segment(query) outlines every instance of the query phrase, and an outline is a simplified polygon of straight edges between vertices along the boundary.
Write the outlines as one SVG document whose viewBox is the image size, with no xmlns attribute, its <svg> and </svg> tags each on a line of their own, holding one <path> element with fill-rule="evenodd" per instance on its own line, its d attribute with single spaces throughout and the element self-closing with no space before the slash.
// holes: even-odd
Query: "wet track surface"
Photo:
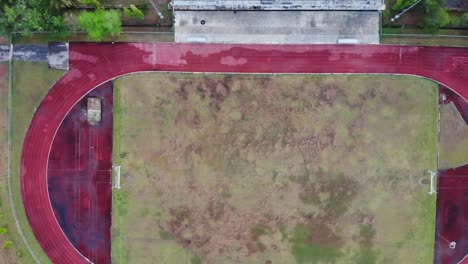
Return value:
<svg viewBox="0 0 468 264">
<path fill-rule="evenodd" d="M 54 212 L 50 205 L 46 178 L 50 147 L 54 140 L 54 136 L 63 119 L 79 100 L 95 87 L 113 78 L 124 74 L 141 71 L 210 72 L 276 73 L 396 73 L 423 76 L 437 81 L 449 87 L 464 98 L 468 98 L 468 49 L 460 48 L 369 45 L 245 45 L 150 43 L 120 43 L 116 44 L 72 43 L 70 47 L 70 71 L 55 84 L 37 109 L 27 133 L 23 148 L 21 164 L 21 186 L 24 206 L 33 231 L 39 242 L 54 263 L 89 263 L 68 240 L 55 218 L 55 214 L 61 215 L 60 210 Z M 450 195 L 450 201 L 458 206 L 459 210 L 463 210 L 463 199 L 458 199 L 460 195 Z M 438 250 L 436 260 L 440 259 L 442 264 L 457 259 L 441 257 L 444 251 Z M 441 207 L 438 211 L 443 210 L 445 203 L 439 199 Z M 463 248 L 461 241 L 456 249 Z M 441 180 L 439 187 L 445 186 Z M 465 215 L 465 210 L 459 214 Z M 461 237 L 468 241 L 466 236 Z"/>
<path fill-rule="evenodd" d="M 468 255 L 468 164 L 464 166 L 452 169 L 439 171 L 437 194 L 437 210 L 436 221 L 435 254 L 434 263 L 457 263 Z M 455 106 L 468 125 L 468 102 L 446 87 L 441 85 L 439 89 L 439 104 L 444 105 L 453 102 Z M 455 242 L 455 247 L 451 248 L 449 244 Z M 468 263 L 468 258 L 460 262 L 463 263 Z"/>
<path fill-rule="evenodd" d="M 437 194 L 436 238 L 435 256 L 434 263 L 459 263 L 468 253 L 468 164 L 459 168 L 439 171 L 439 178 Z M 450 248 L 451 241 L 456 243 L 454 248 Z M 463 263 L 468 263 L 468 259 L 464 259 Z"/>
<path fill-rule="evenodd" d="M 112 83 L 108 82 L 94 90 L 82 99 L 78 103 L 69 113 L 62 123 L 55 137 L 49 157 L 47 179 L 50 199 L 57 220 L 68 239 L 85 257 L 94 263 L 110 263 L 111 186 L 112 152 Z M 102 98 L 102 119 L 98 124 L 90 125 L 86 119 L 87 101 L 88 97 L 95 97 Z"/>
<path fill-rule="evenodd" d="M 444 105 L 448 104 L 451 102 L 453 102 L 455 106 L 465 121 L 465 122 L 468 126 L 468 102 L 445 86 L 440 85 L 439 92 L 441 96 L 439 99 L 439 104 Z M 468 86 L 468 82 L 466 85 Z"/>
</svg>

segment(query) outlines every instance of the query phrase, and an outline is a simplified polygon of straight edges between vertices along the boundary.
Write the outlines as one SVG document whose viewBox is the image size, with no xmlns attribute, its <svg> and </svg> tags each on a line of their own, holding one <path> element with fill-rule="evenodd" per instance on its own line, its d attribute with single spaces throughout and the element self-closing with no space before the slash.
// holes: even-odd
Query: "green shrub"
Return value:
<svg viewBox="0 0 468 264">
<path fill-rule="evenodd" d="M 468 27 L 468 13 L 464 13 L 461 17 L 460 25 L 463 27 Z"/>
<path fill-rule="evenodd" d="M 44 0 L 44 3 L 50 7 L 52 9 L 56 10 L 60 10 L 60 9 L 69 7 L 73 5 L 73 1 L 71 0 Z"/>
<path fill-rule="evenodd" d="M 8 229 L 4 227 L 5 228 L 0 228 L 0 234 L 6 234 L 8 231 Z"/>
<path fill-rule="evenodd" d="M 11 248 L 13 246 L 13 242 L 11 241 L 5 241 L 3 244 L 2 248 L 5 249 Z"/>
<path fill-rule="evenodd" d="M 444 0 L 424 0 L 424 10 L 425 14 L 424 18 L 423 23 L 424 30 L 430 33 L 436 33 L 438 29 L 447 25 L 451 22 L 450 16 L 449 15 L 443 6 L 444 6 Z"/>
<path fill-rule="evenodd" d="M 149 4 L 145 2 L 146 3 L 142 3 L 138 5 L 138 8 L 141 10 L 147 9 L 149 6 Z"/>
<path fill-rule="evenodd" d="M 393 6 L 392 5 L 392 10 L 399 11 L 401 11 L 406 8 L 410 6 L 418 0 L 397 0 Z"/>
<path fill-rule="evenodd" d="M 84 5 L 85 6 L 94 7 L 92 8 L 97 8 L 101 6 L 101 3 L 97 0 L 79 0 L 80 4 Z"/>
<path fill-rule="evenodd" d="M 116 10 L 106 10 L 99 8 L 93 12 L 86 11 L 81 13 L 78 19 L 80 28 L 84 30 L 88 33 L 88 37 L 92 40 L 97 41 L 102 41 L 105 37 L 112 36 L 118 36 L 121 32 L 121 13 Z"/>
<path fill-rule="evenodd" d="M 66 26 L 68 30 L 72 31 L 76 31 L 80 30 L 79 22 L 78 21 L 79 13 L 71 12 L 65 12 L 63 16 L 65 26 Z"/>
<path fill-rule="evenodd" d="M 67 1 L 55 1 L 33 0 L 29 0 L 27 1 L 6 1 L 4 5 L 0 5 L 0 34 L 5 35 L 17 31 L 21 32 L 22 35 L 29 35 L 35 31 L 52 31 L 53 34 L 62 36 L 67 34 L 62 16 L 58 14 L 56 8 L 62 8 L 68 5 Z"/>
<path fill-rule="evenodd" d="M 459 16 L 450 16 L 450 23 L 448 25 L 449 27 L 456 28 L 460 27 L 461 19 Z"/>
<path fill-rule="evenodd" d="M 143 12 L 134 5 L 132 3 L 130 6 L 130 9 L 126 7 L 123 8 L 125 14 L 130 18 L 143 20 L 144 18 L 145 17 Z"/>
</svg>

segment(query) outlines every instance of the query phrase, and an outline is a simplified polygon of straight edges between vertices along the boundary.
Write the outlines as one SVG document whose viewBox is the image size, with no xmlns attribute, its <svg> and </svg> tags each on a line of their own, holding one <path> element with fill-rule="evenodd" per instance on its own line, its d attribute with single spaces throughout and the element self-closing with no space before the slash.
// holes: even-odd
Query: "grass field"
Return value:
<svg viewBox="0 0 468 264">
<path fill-rule="evenodd" d="M 8 169 L 8 126 L 7 128 L 8 120 L 8 83 L 9 85 L 8 63 L 0 63 L 0 184 L 1 186 L 0 191 L 0 263 L 10 264 L 11 263 L 16 263 L 15 258 L 17 248 L 10 248 L 4 249 L 4 247 L 14 241 L 18 237 L 16 228 L 13 221 L 11 221 L 10 212 L 11 210 L 9 204 L 7 183 Z"/>
<path fill-rule="evenodd" d="M 31 62 L 20 62 L 14 61 L 13 66 L 12 101 L 12 120 L 14 120 L 11 125 L 11 143 L 12 147 L 11 151 L 12 169 L 12 194 L 17 214 L 26 236 L 34 252 L 42 263 L 51 263 L 36 240 L 29 226 L 22 203 L 20 190 L 19 167 L 23 141 L 26 132 L 34 112 L 46 93 L 54 83 L 65 72 L 49 69 L 47 63 Z M 14 245 L 10 250 L 18 253 L 19 257 L 13 263 L 36 263 L 28 251 L 17 230 L 10 208 L 5 214 L 5 218 L 11 232 Z M 5 200 L 3 204 L 7 204 L 8 200 Z"/>
<path fill-rule="evenodd" d="M 130 27 L 122 29 L 129 31 L 141 31 L 138 33 L 123 33 L 118 36 L 106 38 L 104 41 L 137 42 L 174 42 L 174 37 L 172 33 L 163 33 L 165 32 L 158 33 L 145 33 L 141 28 L 137 29 L 134 27 Z M 64 39 L 59 39 L 55 38 L 50 34 L 37 33 L 30 36 L 26 36 L 14 35 L 14 44 L 27 44 L 48 43 L 48 41 L 64 41 Z M 83 42 L 90 41 L 84 33 L 78 34 L 72 34 L 66 37 L 66 41 L 73 42 Z M 159 30 L 151 28 L 152 32 L 158 31 Z"/>
<path fill-rule="evenodd" d="M 114 114 L 114 147 L 113 164 L 122 166 L 122 189 L 113 191 L 112 263 L 428 263 L 432 261 L 434 242 L 435 196 L 428 196 L 427 170 L 436 170 L 437 118 L 437 85 L 421 78 L 388 76 L 231 75 L 167 74 L 147 73 L 123 77 L 115 81 Z"/>
<path fill-rule="evenodd" d="M 428 36 L 422 36 L 400 35 L 380 35 L 380 44 L 404 45 L 427 46 L 443 46 L 464 47 L 468 47 L 468 38 L 452 37 Z"/>
<path fill-rule="evenodd" d="M 448 104 L 440 107 L 440 150 L 439 165 L 441 169 L 454 168 L 468 163 L 468 127 L 453 103 Z"/>
</svg>

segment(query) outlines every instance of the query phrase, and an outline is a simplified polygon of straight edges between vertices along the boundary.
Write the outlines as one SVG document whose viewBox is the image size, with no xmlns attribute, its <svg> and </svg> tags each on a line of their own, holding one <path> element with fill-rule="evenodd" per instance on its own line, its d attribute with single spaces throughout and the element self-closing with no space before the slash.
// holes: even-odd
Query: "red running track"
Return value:
<svg viewBox="0 0 468 264">
<path fill-rule="evenodd" d="M 21 188 L 23 201 L 27 216 L 35 236 L 54 264 L 88 263 L 68 241 L 56 221 L 50 202 L 47 190 L 47 162 L 51 146 L 56 132 L 65 116 L 80 99 L 95 87 L 115 77 L 133 72 L 146 71 L 201 72 L 272 73 L 368 73 L 409 74 L 429 78 L 445 85 L 466 99 L 468 98 L 468 49 L 441 47 L 421 47 L 374 45 L 243 45 L 151 43 L 70 43 L 70 70 L 54 85 L 36 111 L 25 138 L 21 163 Z"/>
<path fill-rule="evenodd" d="M 438 170 L 437 202 L 435 248 L 434 263 L 457 263 L 463 259 L 463 263 L 468 263 L 468 164 L 460 167 L 446 170 Z M 452 101 L 468 126 L 468 102 L 441 84 L 439 90 L 439 105 L 446 105 Z M 451 241 L 456 243 L 455 248 L 450 248 Z"/>
<path fill-rule="evenodd" d="M 439 171 L 437 194 L 436 236 L 435 237 L 435 252 L 434 263 L 468 263 L 468 172 L 468 165 L 453 169 Z M 456 244 L 454 248 L 450 248 L 448 244 L 454 241 Z M 462 258 L 464 262 L 459 262 Z"/>
</svg>

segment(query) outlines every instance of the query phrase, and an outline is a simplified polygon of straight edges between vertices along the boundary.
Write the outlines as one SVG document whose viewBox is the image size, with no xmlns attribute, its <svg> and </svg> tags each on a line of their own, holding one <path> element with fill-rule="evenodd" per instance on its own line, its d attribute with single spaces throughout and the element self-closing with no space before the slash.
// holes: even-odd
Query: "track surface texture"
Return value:
<svg viewBox="0 0 468 264">
<path fill-rule="evenodd" d="M 468 165 L 453 169 L 439 171 L 439 175 L 437 203 L 435 256 L 434 263 L 468 263 L 468 257 L 465 256 L 468 254 L 468 203 Z M 450 248 L 448 244 L 452 242 L 456 242 L 455 248 Z"/>
<path fill-rule="evenodd" d="M 468 209 L 467 205 L 468 197 L 468 164 L 457 168 L 443 170 L 439 170 L 438 186 L 437 191 L 437 211 L 436 220 L 435 255 L 434 263 L 456 263 L 463 259 L 462 263 L 468 263 Z M 453 102 L 456 108 L 468 126 L 468 102 L 456 94 L 448 88 L 441 85 L 439 89 L 439 105 L 446 105 Z M 455 248 L 450 248 L 450 242 L 456 242 Z"/>
<path fill-rule="evenodd" d="M 112 105 L 113 101 L 112 82 L 107 82 L 88 94 L 76 104 L 63 121 L 55 137 L 49 157 L 47 178 L 50 200 L 57 220 L 68 239 L 84 256 L 94 263 L 110 263 L 111 188 L 112 148 Z M 86 117 L 88 97 L 102 98 L 101 122 L 93 125 L 89 124 Z"/>
<path fill-rule="evenodd" d="M 70 43 L 70 70 L 54 85 L 36 111 L 25 138 L 21 163 L 21 188 L 24 207 L 31 226 L 37 239 L 53 263 L 90 263 L 73 246 L 66 237 L 57 221 L 49 199 L 47 180 L 47 167 L 51 146 L 58 128 L 67 114 L 82 97 L 99 85 L 115 77 L 133 72 L 150 71 L 245 73 L 369 73 L 408 74 L 426 77 L 442 83 L 466 99 L 468 98 L 468 49 L 459 48 L 370 45 L 249 45 L 146 43 Z M 453 200 L 454 203 L 463 203 L 463 200 Z"/>
</svg>

